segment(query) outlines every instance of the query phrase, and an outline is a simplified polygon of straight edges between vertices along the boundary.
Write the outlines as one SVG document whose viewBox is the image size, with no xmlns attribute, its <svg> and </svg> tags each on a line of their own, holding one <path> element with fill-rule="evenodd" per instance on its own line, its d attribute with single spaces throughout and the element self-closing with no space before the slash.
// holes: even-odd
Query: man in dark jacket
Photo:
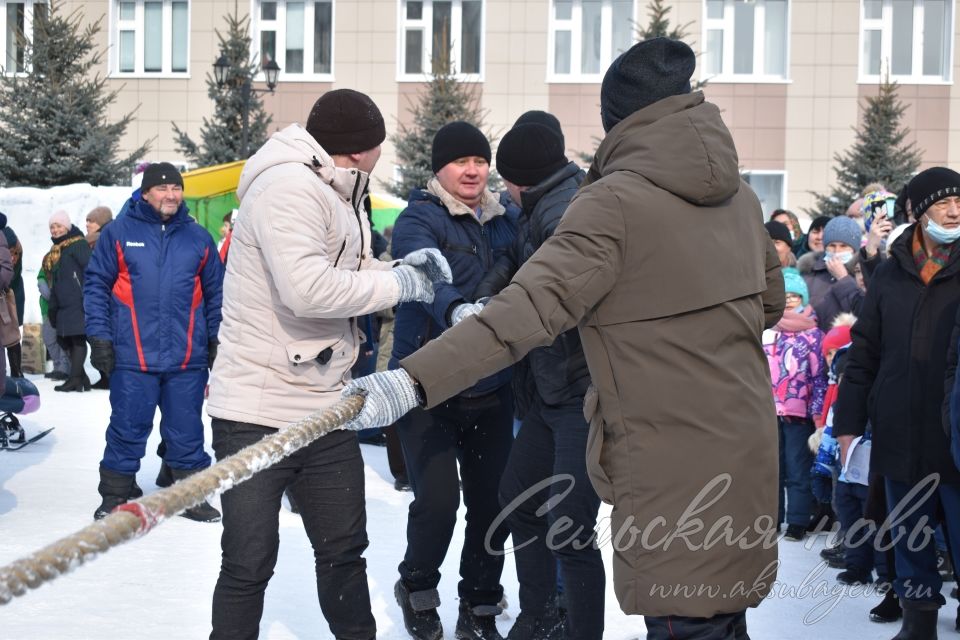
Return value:
<svg viewBox="0 0 960 640">
<path fill-rule="evenodd" d="M 611 532 L 624 532 L 613 551 L 614 587 L 623 612 L 645 615 L 648 640 L 747 638 L 745 608 L 761 604 L 776 578 L 777 446 L 776 416 L 760 334 L 779 320 L 784 310 L 784 286 L 778 258 L 762 224 L 760 202 L 739 176 L 736 150 L 718 109 L 688 85 L 697 59 L 687 44 L 659 37 L 635 44 L 609 67 L 601 89 L 601 115 L 606 132 L 587 177 L 552 235 L 518 271 L 510 285 L 475 314 L 399 363 L 402 368 L 353 381 L 344 392 L 367 394 L 355 428 L 389 423 L 416 405 L 431 407 L 577 326 L 593 383 L 585 395 L 584 412 L 589 425 L 586 467 L 598 496 L 612 505 Z M 701 232 L 706 219 L 711 220 L 711 234 Z"/>
<path fill-rule="evenodd" d="M 934 522 L 942 509 L 953 549 L 960 549 L 960 473 L 952 459 L 942 419 L 945 371 L 951 332 L 960 302 L 960 249 L 960 174 L 940 166 L 920 173 L 910 181 L 909 190 L 916 222 L 892 244 L 891 257 L 877 266 L 852 334 L 852 345 L 835 407 L 834 432 L 840 444 L 843 461 L 853 437 L 864 434 L 869 419 L 872 427 L 871 471 L 884 477 L 889 513 L 899 512 L 890 530 L 895 544 L 897 576 L 893 584 L 903 606 L 903 628 L 897 638 L 924 639 L 936 637 L 937 609 L 944 604 L 933 536 L 923 536 L 923 524 Z"/>
<path fill-rule="evenodd" d="M 415 501 L 410 505 L 407 527 L 407 546 L 395 592 L 408 632 L 417 639 L 441 638 L 442 628 L 438 614 L 440 570 L 455 528 L 461 478 L 467 511 L 465 538 L 461 556 L 460 611 L 456 632 L 459 639 L 499 639 L 494 620 L 503 591 L 499 582 L 503 566 L 502 548 L 508 534 L 505 526 L 491 527 L 499 511 L 498 486 L 512 443 L 512 401 L 509 369 L 495 372 L 434 410 L 415 410 L 397 425 Z M 466 122 L 453 122 L 439 129 L 433 141 L 432 162 L 435 175 L 424 190 L 414 190 L 395 225 L 392 240 L 393 256 L 398 259 L 423 248 L 439 248 L 452 269 L 453 284 L 435 284 L 433 303 L 401 303 L 396 316 L 391 367 L 451 327 L 475 299 L 474 289 L 496 260 L 507 251 L 515 236 L 515 225 L 487 184 L 491 154 L 489 143 L 481 131 Z M 502 553 L 491 554 L 484 543 L 489 534 L 489 548 Z"/>
<path fill-rule="evenodd" d="M 84 296 L 86 332 L 92 346 L 92 365 L 109 375 L 112 414 L 106 434 L 106 448 L 101 465 L 99 490 L 103 500 L 93 516 L 99 520 L 129 497 L 158 406 L 162 413 L 160 429 L 166 448 L 164 460 L 176 481 L 209 466 L 211 457 L 204 451 L 201 413 L 206 383 L 216 352 L 221 313 L 223 268 L 211 235 L 190 217 L 183 202 L 183 178 L 170 163 L 155 163 L 145 170 L 140 197 L 128 213 L 103 229 L 87 269 Z M 211 522 L 219 521 L 220 514 L 206 502 L 183 513 L 190 519 Z"/>
<path fill-rule="evenodd" d="M 567 637 L 583 640 L 599 639 L 603 637 L 605 576 L 602 558 L 593 538 L 600 501 L 588 478 L 585 455 L 589 427 L 583 416 L 583 401 L 590 379 L 578 332 L 574 327 L 557 338 L 552 345 L 532 350 L 523 361 L 530 374 L 518 382 L 528 389 L 513 388 L 516 394 L 530 398 L 500 486 L 500 500 L 512 535 L 520 588 L 520 613 L 508 637 L 513 640 Z M 495 293 L 507 286 L 519 267 L 530 258 L 553 233 L 586 174 L 565 156 L 562 135 L 540 123 L 517 124 L 505 136 L 498 147 L 496 167 L 513 199 L 522 205 L 522 223 L 508 260 L 497 261 L 504 269 L 494 272 L 500 281 L 489 284 Z M 558 522 L 570 521 L 573 533 L 561 544 L 551 543 L 547 530 Z M 566 620 L 561 621 L 557 599 L 557 564 L 563 577 Z M 557 505 L 545 513 L 538 510 L 550 499 Z M 557 483 L 546 479 L 564 478 Z"/>
</svg>

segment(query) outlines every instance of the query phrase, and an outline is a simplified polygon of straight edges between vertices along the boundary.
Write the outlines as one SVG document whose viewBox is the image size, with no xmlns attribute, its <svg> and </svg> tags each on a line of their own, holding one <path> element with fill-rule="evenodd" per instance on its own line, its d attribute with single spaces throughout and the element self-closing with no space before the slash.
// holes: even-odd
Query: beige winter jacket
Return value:
<svg viewBox="0 0 960 640">
<path fill-rule="evenodd" d="M 223 290 L 223 320 L 219 332 L 220 347 L 211 377 L 208 412 L 213 417 L 281 428 L 314 411 L 336 403 L 358 353 L 361 338 L 353 318 L 396 305 L 399 291 L 389 263 L 377 261 L 372 255 L 369 222 L 360 200 L 369 176 L 360 170 L 336 168 L 331 158 L 305 130 L 295 123 L 275 134 L 245 165 L 238 189 L 241 205 L 235 223 Z"/>
</svg>

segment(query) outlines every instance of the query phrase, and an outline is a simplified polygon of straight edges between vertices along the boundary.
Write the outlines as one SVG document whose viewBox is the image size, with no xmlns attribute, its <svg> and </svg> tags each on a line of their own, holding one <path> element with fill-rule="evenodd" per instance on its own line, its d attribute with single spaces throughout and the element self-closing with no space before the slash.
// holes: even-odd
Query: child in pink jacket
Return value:
<svg viewBox="0 0 960 640">
<path fill-rule="evenodd" d="M 815 503 L 812 491 L 809 472 L 813 459 L 806 441 L 815 429 L 813 417 L 820 415 L 827 383 L 825 366 L 821 350 L 822 332 L 817 327 L 817 318 L 809 302 L 808 288 L 798 270 L 786 267 L 783 271 L 786 295 L 786 307 L 783 318 L 773 329 L 763 332 L 763 342 L 771 372 L 772 388 L 778 416 L 780 468 L 780 490 L 779 521 L 787 524 L 786 538 L 790 540 L 802 540 L 806 534 Z M 783 506 L 786 496 L 786 512 Z"/>
</svg>

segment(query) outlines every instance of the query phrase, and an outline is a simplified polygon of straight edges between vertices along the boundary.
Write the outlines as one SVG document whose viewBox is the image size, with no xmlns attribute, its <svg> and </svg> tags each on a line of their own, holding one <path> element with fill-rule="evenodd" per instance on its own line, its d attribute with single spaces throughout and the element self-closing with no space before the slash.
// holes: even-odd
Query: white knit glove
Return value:
<svg viewBox="0 0 960 640">
<path fill-rule="evenodd" d="M 424 272 L 428 279 L 433 283 L 443 282 L 448 284 L 452 283 L 452 273 L 449 264 L 438 248 L 423 248 L 407 254 L 401 261 L 401 264 L 415 267 Z"/>
<path fill-rule="evenodd" d="M 376 373 L 355 379 L 348 383 L 342 392 L 342 398 L 360 394 L 365 397 L 364 405 L 357 417 L 347 423 L 346 428 L 356 430 L 389 426 L 411 410 L 419 405 L 413 379 L 402 368 Z"/>
<path fill-rule="evenodd" d="M 451 326 L 454 326 L 469 316 L 478 314 L 482 310 L 484 305 L 477 303 L 464 303 L 455 307 L 451 313 Z"/>
</svg>

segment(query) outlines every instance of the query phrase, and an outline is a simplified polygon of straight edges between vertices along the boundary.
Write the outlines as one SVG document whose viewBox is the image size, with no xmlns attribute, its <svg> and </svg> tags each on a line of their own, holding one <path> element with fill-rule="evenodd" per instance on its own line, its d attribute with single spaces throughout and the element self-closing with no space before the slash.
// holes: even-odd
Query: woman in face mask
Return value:
<svg viewBox="0 0 960 640">
<path fill-rule="evenodd" d="M 908 536 L 928 522 L 932 528 L 943 516 L 953 549 L 960 549 L 960 474 L 950 446 L 958 453 L 960 392 L 954 382 L 957 344 L 954 334 L 960 294 L 960 174 L 944 167 L 934 167 L 915 176 L 907 187 L 916 221 L 890 244 L 890 257 L 877 265 L 852 334 L 852 345 L 834 409 L 834 435 L 841 446 L 841 458 L 844 462 L 852 439 L 864 433 L 869 417 L 873 435 L 870 472 L 882 477 L 888 504 L 902 514 L 891 532 L 895 545 L 897 577 L 892 584 L 903 608 L 903 629 L 898 637 L 936 638 L 938 610 L 943 604 L 934 537 Z M 953 389 L 943 414 L 945 389 Z M 950 425 L 952 438 L 945 432 L 944 417 Z"/>
<path fill-rule="evenodd" d="M 860 248 L 862 236 L 861 228 L 855 220 L 845 216 L 840 216 L 829 220 L 823 231 L 823 241 L 824 251 L 806 254 L 798 262 L 798 268 L 806 281 L 810 294 L 810 303 L 817 313 L 819 327 L 825 332 L 829 329 L 834 318 L 842 312 L 856 312 L 863 295 L 847 268 L 847 264 L 854 260 Z"/>
</svg>

